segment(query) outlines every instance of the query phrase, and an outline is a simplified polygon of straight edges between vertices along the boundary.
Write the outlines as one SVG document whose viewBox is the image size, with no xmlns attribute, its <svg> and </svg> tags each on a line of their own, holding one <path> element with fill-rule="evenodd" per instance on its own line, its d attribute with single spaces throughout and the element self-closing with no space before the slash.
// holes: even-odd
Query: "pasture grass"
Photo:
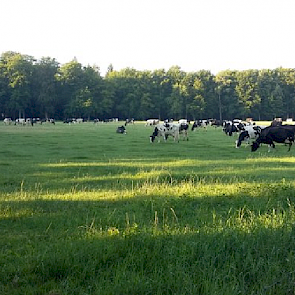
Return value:
<svg viewBox="0 0 295 295">
<path fill-rule="evenodd" d="M 31 127 L 15 126 L 0 126 L 1 141 L 0 146 L 0 294 L 173 294 L 295 294 L 295 288 L 295 165 L 294 148 L 289 153 L 284 145 L 277 145 L 277 150 L 268 154 L 266 145 L 256 152 L 251 154 L 250 147 L 235 148 L 235 137 L 225 136 L 220 129 L 212 128 L 190 132 L 188 141 L 157 143 L 150 144 L 148 139 L 153 130 L 142 123 L 127 126 L 127 135 L 116 134 L 115 129 L 121 123 L 65 125 L 59 122 L 55 125 L 44 125 Z"/>
</svg>

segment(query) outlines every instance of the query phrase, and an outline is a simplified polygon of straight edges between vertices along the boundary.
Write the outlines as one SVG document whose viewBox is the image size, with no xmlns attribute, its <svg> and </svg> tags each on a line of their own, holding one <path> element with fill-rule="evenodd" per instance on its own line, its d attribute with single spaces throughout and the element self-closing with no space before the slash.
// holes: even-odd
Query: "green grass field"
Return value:
<svg viewBox="0 0 295 295">
<path fill-rule="evenodd" d="M 121 123 L 65 125 L 59 122 L 55 125 L 27 126 L 0 126 L 1 141 L 0 146 L 0 294 L 46 294 L 50 295 L 79 294 L 281 294 L 295 294 L 295 146 L 287 153 L 288 147 L 278 144 L 276 151 L 267 152 L 267 146 L 263 146 L 252 154 L 249 147 L 235 148 L 235 137 L 228 137 L 219 129 L 198 130 L 189 134 L 189 141 L 154 143 L 148 141 L 153 129 L 141 123 L 127 126 L 127 135 L 116 134 L 115 129 Z"/>
</svg>

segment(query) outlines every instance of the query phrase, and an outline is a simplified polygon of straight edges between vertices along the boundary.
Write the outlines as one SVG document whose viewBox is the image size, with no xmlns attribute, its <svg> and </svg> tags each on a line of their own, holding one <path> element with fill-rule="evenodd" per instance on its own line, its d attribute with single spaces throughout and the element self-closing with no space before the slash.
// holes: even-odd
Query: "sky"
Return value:
<svg viewBox="0 0 295 295">
<path fill-rule="evenodd" d="M 295 68 L 295 0 L 80 0 L 1 0 L 0 37 L 0 54 L 7 51 L 13 51 L 32 56 L 38 59 L 45 57 L 55 58 L 60 64 L 64 64 L 76 58 L 82 65 L 98 66 L 103 76 L 111 63 L 116 71 L 129 67 L 140 71 L 145 70 L 167 69 L 176 65 L 186 72 L 195 72 L 201 70 L 208 70 L 215 74 L 223 70 L 272 69 L 279 67 Z"/>
</svg>

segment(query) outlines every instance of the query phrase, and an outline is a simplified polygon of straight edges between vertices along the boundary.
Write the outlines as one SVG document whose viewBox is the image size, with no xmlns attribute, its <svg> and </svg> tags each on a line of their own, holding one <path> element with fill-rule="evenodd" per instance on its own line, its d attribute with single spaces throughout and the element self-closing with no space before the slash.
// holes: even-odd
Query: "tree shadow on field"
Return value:
<svg viewBox="0 0 295 295">
<path fill-rule="evenodd" d="M 63 293 L 72 289 L 81 288 L 77 294 L 81 294 L 91 285 L 94 292 L 118 294 L 210 294 L 222 290 L 225 294 L 228 288 L 242 294 L 258 293 L 287 294 L 294 291 L 295 271 L 295 243 L 294 210 L 295 199 L 294 194 L 288 201 L 284 196 L 261 195 L 255 201 L 252 197 L 230 195 L 215 197 L 211 196 L 195 198 L 191 196 L 174 197 L 140 196 L 120 200 L 74 201 L 46 200 L 1 202 L 1 213 L 0 226 L 2 238 L 0 242 L 1 250 L 0 262 L 3 266 L 0 272 L 2 279 L 1 286 L 17 294 L 29 287 L 40 291 L 45 286 L 58 288 Z M 13 280 L 17 276 L 19 280 L 18 284 L 13 284 Z"/>
<path fill-rule="evenodd" d="M 2 192 L 14 192 L 19 189 L 21 185 L 28 191 L 34 192 L 36 188 L 49 192 L 54 192 L 58 190 L 70 191 L 73 187 L 81 189 L 86 188 L 89 190 L 110 189 L 124 190 L 139 185 L 139 186 L 146 182 L 158 184 L 172 182 L 178 184 L 182 182 L 189 181 L 196 183 L 202 181 L 208 184 L 221 183 L 262 182 L 263 183 L 268 182 L 279 183 L 283 181 L 293 181 L 293 176 L 295 171 L 294 164 L 291 160 L 276 158 L 268 158 L 256 159 L 258 158 L 215 160 L 185 159 L 168 157 L 157 160 L 153 159 L 138 159 L 140 160 L 122 158 L 96 162 L 92 161 L 81 161 L 24 165 L 18 168 L 18 174 L 15 173 L 15 167 L 8 163 L 1 163 L 5 168 L 5 173 L 2 174 L 0 181 L 2 188 Z"/>
</svg>

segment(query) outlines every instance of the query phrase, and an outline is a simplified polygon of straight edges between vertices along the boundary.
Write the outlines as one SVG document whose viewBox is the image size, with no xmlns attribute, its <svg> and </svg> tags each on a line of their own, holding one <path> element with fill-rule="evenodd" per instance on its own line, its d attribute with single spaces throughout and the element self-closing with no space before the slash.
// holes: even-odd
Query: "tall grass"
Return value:
<svg viewBox="0 0 295 295">
<path fill-rule="evenodd" d="M 250 153 L 250 147 L 235 149 L 235 138 L 227 137 L 218 129 L 213 128 L 191 132 L 189 141 L 149 144 L 149 136 L 152 130 L 140 123 L 127 126 L 127 135 L 115 134 L 117 123 L 96 125 L 89 123 L 68 126 L 58 122 L 55 126 L 45 125 L 32 127 L 10 126 L 0 126 L 1 139 L 0 146 L 0 235 L 0 294 L 248 294 L 295 294 L 295 238 L 294 231 L 295 211 L 294 150 L 288 153 L 286 146 L 278 145 L 276 151 L 268 153 L 266 147 L 261 147 L 257 153 Z"/>
</svg>

